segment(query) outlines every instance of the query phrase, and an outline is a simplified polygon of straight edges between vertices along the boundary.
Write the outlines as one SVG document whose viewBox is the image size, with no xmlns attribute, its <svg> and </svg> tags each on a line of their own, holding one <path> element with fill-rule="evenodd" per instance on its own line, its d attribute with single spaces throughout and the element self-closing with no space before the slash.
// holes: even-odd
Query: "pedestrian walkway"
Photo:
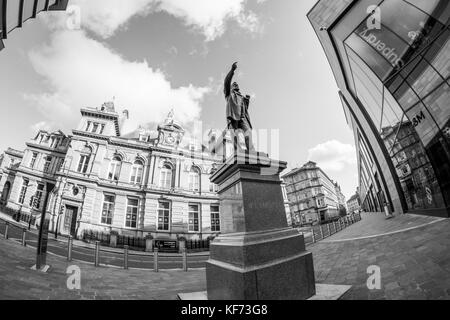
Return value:
<svg viewBox="0 0 450 320">
<path fill-rule="evenodd" d="M 23 247 L 17 242 L 0 238 L 0 295 L 0 299 L 140 299 L 144 300 L 155 299 L 169 300 L 176 299 L 178 293 L 188 291 L 202 291 L 206 288 L 205 270 L 191 270 L 187 272 L 177 271 L 164 271 L 156 272 L 148 270 L 125 270 L 113 268 L 97 267 L 81 262 L 68 262 L 61 258 L 51 255 L 47 255 L 47 262 L 51 267 L 48 273 L 30 270 L 35 263 L 35 249 Z M 67 280 L 69 276 L 66 272 L 69 265 L 77 265 L 81 271 L 81 290 L 70 290 L 67 286 Z"/>
<path fill-rule="evenodd" d="M 356 229 L 348 235 L 347 241 L 320 241 L 307 247 L 313 254 L 316 283 L 352 285 L 352 288 L 340 299 L 450 299 L 450 231 L 450 219 L 439 220 L 407 215 L 387 220 L 398 224 L 396 228 L 384 223 L 380 216 L 373 215 L 373 220 L 369 217 L 365 217 L 358 223 L 348 228 L 357 227 L 367 232 Z M 45 274 L 28 269 L 34 264 L 35 249 L 23 247 L 17 242 L 0 238 L 0 299 L 176 299 L 176 293 L 206 291 L 205 269 L 198 269 L 185 272 L 180 270 L 155 272 L 150 270 L 126 270 L 115 268 L 98 267 L 82 262 L 69 263 L 61 257 L 48 255 L 48 263 L 53 267 Z M 81 290 L 69 290 L 66 285 L 67 278 L 66 269 L 70 264 L 75 264 L 81 268 Z M 367 284 L 369 266 L 379 266 L 381 289 L 368 289 Z M 350 240 L 356 236 L 370 233 L 372 237 Z M 371 221 L 375 224 L 371 232 Z"/>
<path fill-rule="evenodd" d="M 316 282 L 323 283 L 352 285 L 351 289 L 341 299 L 450 299 L 450 219 L 445 219 L 434 223 L 417 226 L 409 230 L 363 239 L 331 242 L 324 240 L 307 247 L 313 254 Z M 381 274 L 381 288 L 372 290 L 367 287 L 367 280 L 369 276 L 366 269 L 370 266 L 379 266 Z M 367 223 L 365 227 L 368 232 L 371 227 Z M 380 227 L 379 231 L 387 231 Z M 351 236 L 359 234 L 355 231 Z"/>
<path fill-rule="evenodd" d="M 440 218 L 428 216 L 409 214 L 396 215 L 391 218 L 387 219 L 384 213 L 376 212 L 363 212 L 361 215 L 361 221 L 351 225 L 339 232 L 323 240 L 323 242 L 332 242 L 346 240 L 352 240 L 390 234 L 403 231 L 425 225 L 434 223 L 445 220 L 444 218 Z"/>
</svg>

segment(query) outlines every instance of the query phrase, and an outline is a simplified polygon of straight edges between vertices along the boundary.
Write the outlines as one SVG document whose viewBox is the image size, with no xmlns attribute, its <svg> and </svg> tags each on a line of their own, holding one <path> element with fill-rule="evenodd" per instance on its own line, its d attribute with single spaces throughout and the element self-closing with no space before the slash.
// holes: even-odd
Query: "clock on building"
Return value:
<svg viewBox="0 0 450 320">
<path fill-rule="evenodd" d="M 172 145 L 170 144 L 174 144 L 175 140 L 175 137 L 171 134 L 170 134 L 166 137 L 165 141 L 166 139 L 166 143 Z"/>
</svg>

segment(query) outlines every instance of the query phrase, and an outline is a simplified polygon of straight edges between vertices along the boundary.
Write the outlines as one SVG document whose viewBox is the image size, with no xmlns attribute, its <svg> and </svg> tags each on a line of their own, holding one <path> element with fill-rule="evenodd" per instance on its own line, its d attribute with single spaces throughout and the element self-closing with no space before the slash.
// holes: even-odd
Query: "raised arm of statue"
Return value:
<svg viewBox="0 0 450 320">
<path fill-rule="evenodd" d="M 225 78 L 224 85 L 224 91 L 225 97 L 228 97 L 230 95 L 231 89 L 231 85 L 232 79 L 234 75 L 234 71 L 236 70 L 237 66 L 237 62 L 233 63 L 233 64 L 231 69 Z"/>
</svg>

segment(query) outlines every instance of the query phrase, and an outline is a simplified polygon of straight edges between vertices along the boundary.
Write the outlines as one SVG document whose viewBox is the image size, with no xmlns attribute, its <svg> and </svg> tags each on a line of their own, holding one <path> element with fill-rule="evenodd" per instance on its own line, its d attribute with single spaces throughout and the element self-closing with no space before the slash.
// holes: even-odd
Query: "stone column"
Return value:
<svg viewBox="0 0 450 320">
<path fill-rule="evenodd" d="M 286 167 L 286 162 L 270 160 L 266 154 L 258 153 L 237 154 L 231 155 L 211 177 L 211 182 L 219 184 L 221 234 L 210 243 L 210 257 L 206 265 L 207 290 L 208 300 L 293 299 L 307 299 L 315 294 L 315 284 L 312 253 L 306 251 L 303 236 L 295 229 L 288 227 L 279 175 Z"/>
</svg>

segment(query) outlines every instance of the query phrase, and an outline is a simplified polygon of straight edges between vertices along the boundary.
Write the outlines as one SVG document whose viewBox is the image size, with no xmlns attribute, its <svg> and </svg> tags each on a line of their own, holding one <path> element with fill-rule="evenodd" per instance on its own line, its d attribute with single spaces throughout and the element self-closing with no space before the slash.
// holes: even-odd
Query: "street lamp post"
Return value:
<svg viewBox="0 0 450 320">
<path fill-rule="evenodd" d="M 54 184 L 46 182 L 46 192 L 41 216 L 41 220 L 39 228 L 38 243 L 37 249 L 36 264 L 36 270 L 40 270 L 42 265 L 46 265 L 46 259 L 47 245 L 48 237 L 49 219 L 46 219 L 46 213 L 49 196 L 55 186 Z"/>
</svg>

